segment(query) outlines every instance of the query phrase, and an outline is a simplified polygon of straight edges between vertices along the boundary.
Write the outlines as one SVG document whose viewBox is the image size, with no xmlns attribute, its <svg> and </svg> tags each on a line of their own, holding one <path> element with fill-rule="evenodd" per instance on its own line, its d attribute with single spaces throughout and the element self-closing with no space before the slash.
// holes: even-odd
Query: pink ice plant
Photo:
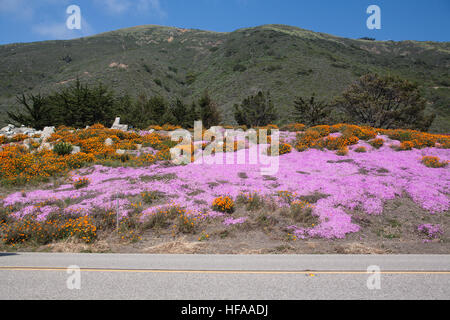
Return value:
<svg viewBox="0 0 450 320">
<path fill-rule="evenodd" d="M 443 160 L 450 159 L 450 150 L 433 148 L 416 149 L 397 152 L 388 146 L 397 142 L 382 136 L 386 143 L 379 149 L 375 149 L 365 142 L 360 142 L 368 151 L 364 153 L 350 152 L 348 156 L 337 156 L 334 151 L 311 149 L 299 153 L 295 150 L 279 157 L 279 169 L 269 180 L 261 174 L 261 168 L 274 159 L 263 154 L 266 147 L 250 145 L 250 149 L 242 149 L 232 154 L 230 158 L 235 160 L 240 157 L 246 157 L 257 148 L 260 160 L 267 161 L 253 164 L 227 164 L 226 160 L 229 155 L 218 153 L 207 160 L 214 160 L 214 156 L 223 157 L 224 164 L 193 163 L 180 166 L 167 166 L 156 164 L 142 168 L 110 168 L 97 165 L 72 172 L 74 177 L 84 176 L 90 179 L 91 183 L 85 188 L 76 190 L 70 185 L 64 185 L 54 190 L 49 186 L 45 189 L 27 192 L 25 196 L 20 192 L 10 194 L 3 199 L 3 206 L 18 206 L 24 208 L 16 212 L 16 216 L 21 217 L 30 213 L 33 206 L 40 203 L 56 201 L 68 201 L 66 212 L 81 212 L 88 214 L 98 208 L 115 211 L 117 206 L 122 214 L 126 214 L 131 205 L 127 197 L 138 196 L 144 191 L 155 190 L 163 193 L 167 198 L 192 212 L 206 212 L 212 219 L 216 218 L 211 209 L 212 202 L 217 196 L 228 195 L 235 199 L 240 193 L 259 189 L 261 196 L 274 197 L 278 191 L 289 191 L 299 196 L 319 193 L 326 195 L 314 204 L 313 212 L 320 220 L 319 225 L 297 232 L 301 235 L 328 238 L 343 238 L 347 233 L 358 232 L 361 228 L 351 221 L 351 210 L 361 210 L 369 214 L 377 215 L 382 213 L 385 202 L 405 194 L 421 207 L 433 214 L 449 211 L 450 168 L 428 168 L 421 163 L 422 155 L 437 156 Z M 116 200 L 119 196 L 118 206 Z"/>
<path fill-rule="evenodd" d="M 239 224 L 243 224 L 248 218 L 247 217 L 243 217 L 234 219 L 235 218 L 229 217 L 231 218 L 226 218 L 223 223 L 223 224 L 227 226 Z"/>
<path fill-rule="evenodd" d="M 429 239 L 433 239 L 438 238 L 441 234 L 442 236 L 443 232 L 441 227 L 439 224 L 435 225 L 429 224 L 422 224 L 420 225 L 419 225 L 417 230 L 420 232 L 424 233 Z"/>
</svg>

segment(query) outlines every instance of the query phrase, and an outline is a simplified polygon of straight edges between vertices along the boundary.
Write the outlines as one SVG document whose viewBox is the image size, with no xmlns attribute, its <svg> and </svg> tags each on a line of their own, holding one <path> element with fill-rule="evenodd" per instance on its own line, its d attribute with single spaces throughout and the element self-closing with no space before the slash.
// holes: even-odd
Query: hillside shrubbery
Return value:
<svg viewBox="0 0 450 320">
<path fill-rule="evenodd" d="M 106 126 L 110 126 L 116 116 L 121 116 L 122 122 L 138 128 L 146 128 L 152 125 L 168 124 L 191 129 L 195 120 L 201 120 L 206 128 L 220 124 L 222 116 L 217 105 L 206 90 L 198 101 L 192 101 L 190 107 L 177 97 L 171 102 L 160 96 L 147 97 L 143 94 L 134 99 L 128 95 L 119 96 L 101 84 L 94 86 L 82 85 L 78 79 L 75 84 L 46 96 L 39 95 L 17 96 L 17 102 L 23 107 L 20 113 L 8 113 L 9 119 L 16 123 L 40 129 L 46 126 L 54 126 L 63 125 L 81 128 L 98 122 Z M 309 127 L 327 123 L 337 123 L 344 122 L 386 129 L 404 128 L 427 131 L 433 121 L 435 115 L 425 115 L 427 102 L 421 95 L 417 85 L 405 80 L 393 77 L 380 77 L 375 74 L 367 74 L 351 85 L 338 97 L 332 102 L 318 101 L 313 93 L 309 98 L 299 97 L 293 102 L 294 106 L 292 117 L 296 122 L 302 123 Z M 291 119 L 279 119 L 279 113 L 269 93 L 260 91 L 255 95 L 247 96 L 240 104 L 234 104 L 234 116 L 236 123 L 250 127 L 257 127 L 286 120 L 292 123 Z"/>
<path fill-rule="evenodd" d="M 29 94 L 28 96 L 22 95 L 17 97 L 17 102 L 22 108 L 18 113 L 8 112 L 9 120 L 14 123 L 40 129 L 46 126 L 57 126 L 61 125 L 82 128 L 97 123 L 110 127 L 116 116 L 120 116 L 123 122 L 137 128 L 146 128 L 152 125 L 161 125 L 165 124 L 178 125 L 185 127 L 192 127 L 195 120 L 202 119 L 206 125 L 217 125 L 220 121 L 220 114 L 216 105 L 206 92 L 198 102 L 193 101 L 189 108 L 180 98 L 170 102 L 159 96 L 148 97 L 143 94 L 134 99 L 128 95 L 119 96 L 101 84 L 94 86 L 89 86 L 77 80 L 75 84 L 46 96 Z"/>
<path fill-rule="evenodd" d="M 253 127 L 264 126 L 268 124 L 273 123 L 277 118 L 277 113 L 269 92 L 265 93 L 260 91 L 257 95 L 248 97 L 244 99 L 240 105 L 235 104 L 234 109 L 234 114 L 236 122 L 240 125 L 245 125 L 249 127 Z"/>
</svg>

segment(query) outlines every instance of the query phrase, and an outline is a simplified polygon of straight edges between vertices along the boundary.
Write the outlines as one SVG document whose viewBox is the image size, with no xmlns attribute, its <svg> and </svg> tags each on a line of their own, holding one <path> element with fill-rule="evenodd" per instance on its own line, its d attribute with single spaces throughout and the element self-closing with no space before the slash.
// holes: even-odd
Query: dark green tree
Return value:
<svg viewBox="0 0 450 320">
<path fill-rule="evenodd" d="M 96 123 L 100 123 L 106 126 L 111 125 L 116 115 L 116 104 L 113 92 L 101 84 L 94 87 L 90 87 L 86 84 L 82 85 L 78 78 L 75 84 L 49 96 L 49 102 L 52 106 L 52 116 L 54 125 L 58 125 L 62 124 L 67 126 L 82 127 Z"/>
<path fill-rule="evenodd" d="M 137 116 L 136 107 L 135 108 L 136 105 L 130 95 L 126 93 L 122 96 L 118 97 L 116 100 L 116 114 L 121 117 L 121 122 L 124 123 L 140 128 L 140 127 L 137 120 L 143 118 Z"/>
<path fill-rule="evenodd" d="M 221 119 L 217 106 L 212 100 L 209 95 L 207 91 L 206 90 L 198 102 L 200 113 L 200 118 L 202 121 L 204 127 L 207 128 L 218 125 L 220 123 Z"/>
<path fill-rule="evenodd" d="M 154 117 L 154 113 L 149 102 L 149 100 L 145 94 L 140 94 L 133 105 L 131 111 L 129 112 L 132 119 L 129 123 L 137 127 L 142 129 L 146 128 L 150 125 L 158 124 Z"/>
<path fill-rule="evenodd" d="M 187 107 L 180 99 L 176 99 L 176 100 L 173 105 L 171 110 L 173 114 L 173 115 L 176 119 L 176 124 L 181 126 L 184 128 L 188 126 L 189 125 L 188 120 L 188 112 Z"/>
<path fill-rule="evenodd" d="M 368 74 L 363 76 L 345 90 L 341 97 L 336 99 L 335 105 L 343 111 L 354 123 L 387 129 L 392 128 L 402 128 L 415 129 L 425 131 L 429 128 L 436 115 L 426 115 L 425 111 L 427 103 L 425 99 L 421 96 L 418 86 L 410 81 L 391 76 L 380 77 L 376 74 Z"/>
<path fill-rule="evenodd" d="M 165 112 L 161 118 L 161 124 L 167 124 L 176 125 L 180 125 L 180 124 L 175 116 L 173 111 L 171 107 L 167 107 Z"/>
<path fill-rule="evenodd" d="M 236 104 L 234 107 L 234 113 L 235 119 L 239 125 L 245 125 L 248 127 L 253 127 L 264 126 L 268 124 L 273 123 L 278 117 L 272 100 L 269 92 L 265 93 L 258 91 L 257 95 L 253 95 L 248 97 L 244 99 L 240 105 Z"/>
<path fill-rule="evenodd" d="M 325 123 L 329 112 L 329 107 L 327 103 L 323 101 L 318 101 L 315 96 L 314 92 L 309 99 L 305 99 L 302 97 L 297 97 L 294 103 L 294 117 L 296 122 L 302 123 L 309 126 L 313 126 Z"/>
<path fill-rule="evenodd" d="M 9 119 L 13 122 L 18 125 L 23 125 L 31 127 L 40 130 L 47 126 L 52 125 L 52 116 L 51 107 L 47 98 L 39 94 L 36 95 L 30 94 L 26 97 L 23 93 L 22 95 L 16 97 L 17 102 L 24 108 L 24 112 L 15 113 L 11 112 L 7 112 Z"/>
<path fill-rule="evenodd" d="M 163 97 L 159 96 L 154 96 L 149 99 L 147 103 L 147 107 L 150 113 L 149 118 L 156 123 L 160 125 L 164 124 L 162 118 L 166 112 L 168 105 L 166 101 Z"/>
<path fill-rule="evenodd" d="M 193 128 L 194 124 L 194 122 L 200 119 L 200 116 L 198 110 L 197 104 L 194 102 L 192 102 L 187 112 L 186 123 L 186 127 L 189 128 Z"/>
</svg>

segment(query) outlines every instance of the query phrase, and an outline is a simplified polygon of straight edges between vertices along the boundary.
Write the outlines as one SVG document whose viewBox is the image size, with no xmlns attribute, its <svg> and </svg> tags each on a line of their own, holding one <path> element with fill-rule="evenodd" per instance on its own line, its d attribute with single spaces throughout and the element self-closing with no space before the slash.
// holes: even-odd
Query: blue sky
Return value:
<svg viewBox="0 0 450 320">
<path fill-rule="evenodd" d="M 297 26 L 306 29 L 352 38 L 367 36 L 382 40 L 393 40 L 450 41 L 450 0 L 429 0 L 425 1 L 405 0 L 269 0 L 0 0 L 0 44 L 58 39 L 69 39 L 138 25 L 151 24 L 225 32 L 241 28 L 273 23 Z M 70 30 L 65 27 L 68 16 L 66 10 L 69 5 L 78 5 L 81 10 L 81 30 Z M 381 10 L 381 30 L 369 30 L 366 25 L 366 21 L 369 16 L 366 12 L 368 5 L 378 5 Z"/>
</svg>

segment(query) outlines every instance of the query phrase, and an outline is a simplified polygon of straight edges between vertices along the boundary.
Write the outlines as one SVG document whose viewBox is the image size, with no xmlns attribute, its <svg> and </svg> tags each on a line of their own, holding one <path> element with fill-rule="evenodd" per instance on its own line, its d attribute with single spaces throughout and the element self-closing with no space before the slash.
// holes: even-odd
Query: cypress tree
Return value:
<svg viewBox="0 0 450 320">
<path fill-rule="evenodd" d="M 221 119 L 220 116 L 217 106 L 212 100 L 209 95 L 207 91 L 205 91 L 203 95 L 200 99 L 199 101 L 200 117 L 205 128 L 209 128 L 213 126 L 215 126 L 219 124 Z"/>
</svg>

